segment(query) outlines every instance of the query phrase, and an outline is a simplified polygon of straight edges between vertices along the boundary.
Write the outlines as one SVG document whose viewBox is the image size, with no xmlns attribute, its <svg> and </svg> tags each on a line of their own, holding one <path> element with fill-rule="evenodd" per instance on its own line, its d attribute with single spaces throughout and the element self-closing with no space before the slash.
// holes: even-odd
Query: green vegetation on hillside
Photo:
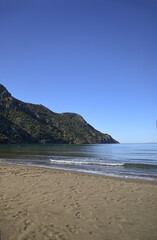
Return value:
<svg viewBox="0 0 157 240">
<path fill-rule="evenodd" d="M 65 113 L 59 114 L 51 111 L 42 105 L 37 105 L 33 104 L 25 103 L 14 98 L 11 95 L 6 89 L 5 87 L 0 84 L 0 143 L 62 143 L 81 144 L 88 143 L 92 144 L 97 143 L 118 143 L 110 135 L 102 133 L 96 130 L 85 121 L 80 115 L 73 113 Z"/>
</svg>

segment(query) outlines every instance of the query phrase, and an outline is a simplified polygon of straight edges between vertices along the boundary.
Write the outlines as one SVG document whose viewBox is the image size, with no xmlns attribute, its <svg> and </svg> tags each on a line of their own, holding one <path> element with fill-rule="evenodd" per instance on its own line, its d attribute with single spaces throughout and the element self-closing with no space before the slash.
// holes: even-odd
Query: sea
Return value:
<svg viewBox="0 0 157 240">
<path fill-rule="evenodd" d="M 18 165 L 33 166 L 45 168 L 56 169 L 67 171 L 79 172 L 87 174 L 101 175 L 115 178 L 130 179 L 145 181 L 152 181 L 157 182 L 157 142 L 152 144 L 86 144 L 82 145 L 62 144 L 42 144 L 8 145 L 0 145 L 0 163 L 14 164 Z"/>
</svg>

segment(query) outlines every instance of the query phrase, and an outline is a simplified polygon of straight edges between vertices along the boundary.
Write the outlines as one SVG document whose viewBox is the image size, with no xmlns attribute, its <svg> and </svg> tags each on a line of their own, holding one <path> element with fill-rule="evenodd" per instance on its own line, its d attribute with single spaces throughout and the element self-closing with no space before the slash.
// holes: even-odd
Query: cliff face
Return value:
<svg viewBox="0 0 157 240">
<path fill-rule="evenodd" d="M 4 86 L 0 84 L 0 143 L 61 143 L 82 144 L 87 143 L 91 144 L 98 143 L 119 143 L 110 136 L 111 135 L 101 133 L 95 129 L 90 125 L 79 115 L 75 113 L 65 113 L 59 114 L 51 111 L 42 105 L 37 105 L 23 102 L 14 98 L 11 95 Z"/>
</svg>

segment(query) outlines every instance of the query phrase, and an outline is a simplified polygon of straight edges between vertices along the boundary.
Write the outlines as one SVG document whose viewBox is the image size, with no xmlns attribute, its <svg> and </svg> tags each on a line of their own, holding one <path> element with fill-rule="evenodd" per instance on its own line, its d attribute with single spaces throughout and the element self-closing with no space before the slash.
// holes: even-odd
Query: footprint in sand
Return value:
<svg viewBox="0 0 157 240">
<path fill-rule="evenodd" d="M 80 217 L 80 212 L 78 212 L 74 215 L 79 219 Z"/>
<path fill-rule="evenodd" d="M 46 226 L 46 224 L 43 228 L 42 226 L 42 230 L 44 237 L 45 235 L 48 239 L 59 240 L 66 240 L 68 239 L 63 229 L 58 229 L 60 228 L 53 226 L 55 225 L 50 225 Z"/>
<path fill-rule="evenodd" d="M 76 225 L 71 225 L 67 224 L 66 227 L 69 231 L 70 233 L 74 234 L 78 234 L 79 232 L 78 231 L 78 227 L 74 226 Z"/>
<path fill-rule="evenodd" d="M 29 219 L 27 219 L 23 221 L 22 224 L 21 233 L 18 239 L 19 240 L 29 240 L 34 239 L 36 234 L 33 228 L 34 226 L 32 225 L 34 225 L 32 221 Z"/>
<path fill-rule="evenodd" d="M 15 215 L 14 213 L 13 218 L 19 217 L 21 215 L 24 217 L 28 215 L 29 214 L 25 211 L 19 210 L 21 211 L 18 211 Z"/>
</svg>

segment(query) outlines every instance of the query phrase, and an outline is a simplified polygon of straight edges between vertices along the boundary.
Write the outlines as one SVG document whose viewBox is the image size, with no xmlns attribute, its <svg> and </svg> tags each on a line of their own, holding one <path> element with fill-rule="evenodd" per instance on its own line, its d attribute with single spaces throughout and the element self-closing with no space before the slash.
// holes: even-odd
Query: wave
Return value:
<svg viewBox="0 0 157 240">
<path fill-rule="evenodd" d="M 95 162 L 79 161 L 72 161 L 56 160 L 50 159 L 50 162 L 55 164 L 59 164 L 74 165 L 94 165 L 98 166 L 96 165 L 101 166 L 122 166 L 125 164 L 117 163 L 109 163 Z"/>
<path fill-rule="evenodd" d="M 141 169 L 156 168 L 157 170 L 157 165 L 146 164 L 132 163 L 111 163 L 107 162 L 109 163 L 98 162 L 82 161 L 74 161 L 62 160 L 58 160 L 50 159 L 50 163 L 54 164 L 63 165 L 78 165 L 76 166 L 81 165 L 102 166 L 106 166 L 117 167 L 134 168 L 143 168 Z"/>
</svg>

